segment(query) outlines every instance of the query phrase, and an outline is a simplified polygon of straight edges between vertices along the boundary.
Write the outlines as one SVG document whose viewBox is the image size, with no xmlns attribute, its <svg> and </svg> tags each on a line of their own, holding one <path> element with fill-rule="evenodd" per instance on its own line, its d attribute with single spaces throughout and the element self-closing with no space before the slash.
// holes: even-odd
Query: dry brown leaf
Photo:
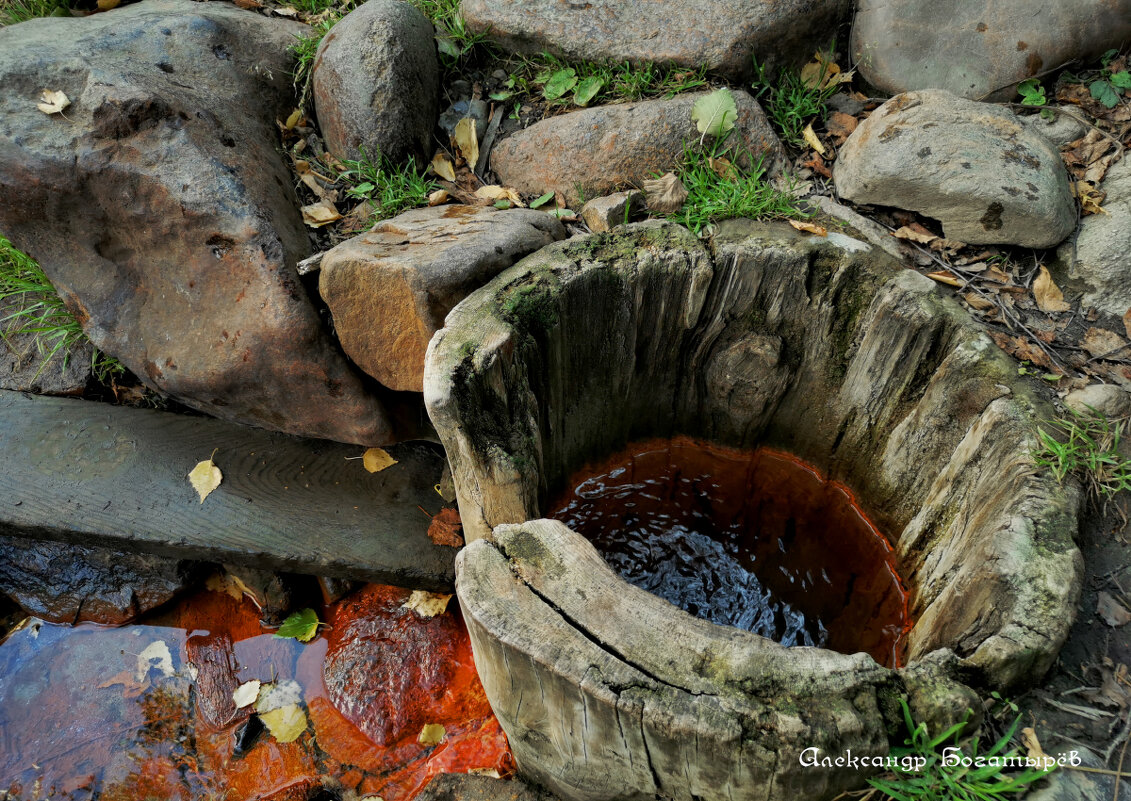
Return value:
<svg viewBox="0 0 1131 801">
<path fill-rule="evenodd" d="M 448 181 L 455 182 L 456 178 L 454 168 L 451 161 L 442 153 L 438 152 L 433 158 L 430 165 L 432 170 L 439 176 Z"/>
<path fill-rule="evenodd" d="M 327 191 L 318 180 L 313 172 L 307 171 L 299 174 L 300 181 L 315 193 L 316 196 L 322 201 L 333 203 L 333 199 Z"/>
<path fill-rule="evenodd" d="M 927 231 L 920 226 L 914 227 L 908 226 L 904 226 L 891 233 L 894 237 L 911 241 L 922 244 L 929 244 L 939 237 Z"/>
<path fill-rule="evenodd" d="M 1020 361 L 1027 361 L 1051 371 L 1053 366 L 1047 354 L 1036 345 L 1018 336 L 1012 336 L 992 330 L 989 335 L 994 342 L 1005 351 Z"/>
<path fill-rule="evenodd" d="M 843 112 L 835 111 L 831 113 L 826 121 L 826 129 L 830 135 L 836 137 L 842 141 L 848 137 L 856 128 L 858 124 L 857 118 Z"/>
<path fill-rule="evenodd" d="M 988 299 L 974 292 L 964 293 L 962 297 L 971 307 L 980 312 L 986 312 L 997 308 L 995 303 Z"/>
<path fill-rule="evenodd" d="M 222 474 L 211 458 L 199 462 L 188 475 L 190 483 L 199 495 L 201 504 L 220 484 L 222 480 Z"/>
<path fill-rule="evenodd" d="M 435 206 L 440 205 L 448 201 L 449 197 L 449 192 L 445 189 L 439 189 L 429 194 L 428 199 L 428 206 Z"/>
<path fill-rule="evenodd" d="M 1044 760 L 1046 755 L 1042 748 L 1034 729 L 1030 727 L 1026 727 L 1021 730 L 1021 738 L 1022 746 L 1026 749 L 1028 757 L 1033 760 Z"/>
<path fill-rule="evenodd" d="M 320 228 L 341 219 L 342 216 L 331 201 L 323 199 L 313 204 L 301 207 L 301 211 L 304 223 L 313 228 Z"/>
<path fill-rule="evenodd" d="M 821 156 L 826 155 L 826 149 L 813 130 L 812 122 L 803 130 L 802 137 L 806 143 Z"/>
<path fill-rule="evenodd" d="M 1033 295 L 1039 309 L 1047 314 L 1061 313 L 1067 311 L 1072 307 L 1065 301 L 1063 294 L 1054 282 L 1050 273 L 1046 267 L 1042 265 L 1039 268 L 1039 274 L 1033 284 Z"/>
<path fill-rule="evenodd" d="M 221 573 L 217 572 L 208 577 L 205 586 L 210 591 L 226 594 L 238 601 L 242 601 L 245 597 L 252 601 L 257 607 L 262 608 L 261 598 L 237 576 L 226 572 Z"/>
<path fill-rule="evenodd" d="M 461 534 L 462 524 L 458 510 L 451 508 L 443 508 L 437 515 L 433 516 L 427 532 L 428 536 L 434 544 L 453 547 L 461 547 L 465 544 Z"/>
<path fill-rule="evenodd" d="M 419 744 L 427 746 L 436 745 L 442 742 L 446 735 L 446 731 L 443 725 L 437 724 L 427 724 L 423 726 L 418 739 Z"/>
<path fill-rule="evenodd" d="M 453 139 L 456 149 L 463 157 L 470 169 L 474 170 L 479 157 L 479 150 L 475 118 L 465 117 L 457 122 L 454 132 Z"/>
<path fill-rule="evenodd" d="M 1127 344 L 1127 340 L 1110 330 L 1094 327 L 1087 330 L 1081 345 L 1093 358 L 1116 355 L 1119 350 Z"/>
<path fill-rule="evenodd" d="M 1125 625 L 1131 621 L 1131 612 L 1107 592 L 1102 591 L 1098 594 L 1097 603 L 1097 613 L 1106 624 L 1112 627 L 1117 628 Z"/>
<path fill-rule="evenodd" d="M 289 6 L 282 7 L 276 8 L 273 11 L 278 15 L 290 18 L 294 18 L 298 16 L 299 12 L 296 8 Z"/>
<path fill-rule="evenodd" d="M 800 74 L 801 81 L 808 87 L 815 89 L 824 89 L 830 86 L 849 82 L 853 79 L 854 70 L 842 74 L 839 65 L 824 53 L 817 52 L 811 61 L 802 67 Z"/>
<path fill-rule="evenodd" d="M 1101 205 L 1106 198 L 1106 194 L 1098 190 L 1092 185 L 1085 181 L 1074 181 L 1070 186 L 1073 196 L 1079 200 L 1081 205 L 1081 214 L 1085 216 L 1098 213 L 1108 213 Z"/>
<path fill-rule="evenodd" d="M 827 229 L 817 224 L 790 219 L 789 222 L 791 226 L 800 231 L 814 234 L 818 236 L 827 237 L 828 233 Z"/>
<path fill-rule="evenodd" d="M 487 185 L 476 190 L 475 196 L 479 198 L 494 201 L 506 200 L 516 206 L 520 207 L 524 206 L 518 193 L 515 189 L 496 185 Z"/>
<path fill-rule="evenodd" d="M 444 613 L 452 596 L 448 594 L 440 594 L 419 590 L 415 590 L 401 607 L 412 610 L 422 617 L 431 618 Z"/>
<path fill-rule="evenodd" d="M 245 10 L 256 10 L 262 7 L 262 3 L 257 0 L 234 0 L 234 4 L 238 7 Z"/>
<path fill-rule="evenodd" d="M 1004 271 L 996 265 L 992 265 L 983 271 L 983 277 L 1000 284 L 1007 285 L 1012 283 L 1012 276 Z"/>
<path fill-rule="evenodd" d="M 738 171 L 730 160 L 720 157 L 708 157 L 708 164 L 713 171 L 721 178 L 725 180 L 736 180 L 738 177 Z"/>
<path fill-rule="evenodd" d="M 643 181 L 643 188 L 646 194 L 646 204 L 649 209 L 661 213 L 675 213 L 681 209 L 688 195 L 686 188 L 674 173 L 669 172 L 658 179 Z"/>
<path fill-rule="evenodd" d="M 367 449 L 363 455 L 363 467 L 370 473 L 374 473 L 382 471 L 398 463 L 388 452 L 381 448 L 374 447 Z"/>
<path fill-rule="evenodd" d="M 952 273 L 948 271 L 938 271 L 938 272 L 927 273 L 927 277 L 937 282 L 957 288 L 964 286 L 964 282 Z"/>
<path fill-rule="evenodd" d="M 50 115 L 63 112 L 70 105 L 70 101 L 65 93 L 61 91 L 51 90 L 43 90 L 37 108 L 44 113 Z"/>
</svg>

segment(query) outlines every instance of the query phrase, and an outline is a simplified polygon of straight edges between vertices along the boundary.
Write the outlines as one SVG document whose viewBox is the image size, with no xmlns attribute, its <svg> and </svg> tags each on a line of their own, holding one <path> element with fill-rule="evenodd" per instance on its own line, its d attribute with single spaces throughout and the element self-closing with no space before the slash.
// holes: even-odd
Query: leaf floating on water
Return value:
<svg viewBox="0 0 1131 801">
<path fill-rule="evenodd" d="M 309 642 L 315 636 L 319 623 L 316 612 L 310 608 L 306 608 L 287 617 L 276 632 L 274 637 L 281 638 L 293 638 L 304 643 Z"/>
<path fill-rule="evenodd" d="M 259 695 L 262 683 L 258 680 L 251 680 L 240 685 L 232 694 L 232 698 L 236 708 L 240 709 L 255 703 Z"/>
<path fill-rule="evenodd" d="M 643 186 L 646 196 L 646 203 L 649 209 L 662 213 L 674 213 L 680 210 L 688 195 L 686 188 L 674 173 L 670 172 L 658 179 L 644 181 Z"/>
<path fill-rule="evenodd" d="M 220 484 L 223 477 L 221 472 L 210 457 L 209 459 L 199 462 L 188 475 L 189 481 L 200 497 L 201 505 L 205 500 Z"/>
<path fill-rule="evenodd" d="M 446 731 L 443 725 L 437 724 L 425 724 L 422 729 L 418 738 L 418 742 L 422 745 L 429 746 L 436 745 L 442 742 L 446 735 Z"/>
<path fill-rule="evenodd" d="M 437 594 L 424 591 L 415 590 L 401 607 L 412 610 L 422 617 L 427 618 L 433 618 L 445 611 L 452 596 L 443 594 Z"/>
<path fill-rule="evenodd" d="M 283 743 L 294 742 L 306 729 L 308 724 L 306 716 L 302 708 L 297 705 L 288 705 L 270 711 L 258 714 L 261 720 L 278 742 Z"/>
<path fill-rule="evenodd" d="M 63 112 L 71 103 L 65 92 L 52 90 L 43 90 L 37 108 L 44 113 L 50 115 Z"/>
<path fill-rule="evenodd" d="M 474 170 L 479 157 L 479 150 L 475 118 L 465 117 L 457 122 L 453 137 L 456 147 L 465 160 L 470 169 Z"/>
<path fill-rule="evenodd" d="M 137 666 L 135 676 L 136 681 L 141 682 L 145 680 L 151 669 L 156 669 L 162 676 L 167 677 L 173 676 L 175 672 L 173 667 L 171 654 L 166 643 L 161 640 L 155 640 L 137 655 Z"/>
<path fill-rule="evenodd" d="M 692 121 L 696 123 L 697 129 L 700 133 L 714 137 L 720 137 L 733 129 L 737 118 L 737 109 L 733 94 L 727 88 L 721 88 L 698 99 L 693 106 L 691 114 Z"/>
<path fill-rule="evenodd" d="M 465 544 L 461 534 L 462 524 L 458 510 L 451 508 L 444 508 L 432 518 L 427 534 L 434 544 L 455 547 L 461 547 Z"/>
<path fill-rule="evenodd" d="M 1054 282 L 1050 273 L 1046 267 L 1042 265 L 1039 268 L 1039 274 L 1033 284 L 1033 294 L 1039 309 L 1047 314 L 1059 313 L 1067 311 L 1071 308 L 1070 304 L 1065 302 L 1063 294 Z"/>
<path fill-rule="evenodd" d="M 367 449 L 363 455 L 363 467 L 370 473 L 374 473 L 382 471 L 398 463 L 388 452 L 381 448 L 374 447 Z"/>
</svg>

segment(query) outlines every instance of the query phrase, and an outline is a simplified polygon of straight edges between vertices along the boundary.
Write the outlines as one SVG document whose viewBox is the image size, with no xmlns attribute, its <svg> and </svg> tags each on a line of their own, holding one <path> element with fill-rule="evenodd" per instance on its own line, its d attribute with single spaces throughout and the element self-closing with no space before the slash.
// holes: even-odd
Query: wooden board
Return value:
<svg viewBox="0 0 1131 801">
<path fill-rule="evenodd" d="M 419 589 L 446 590 L 452 586 L 455 548 L 433 545 L 426 534 L 430 519 L 443 503 L 433 488 L 440 480 L 444 459 L 437 446 L 410 442 L 387 449 L 399 463 L 372 475 L 362 467 L 362 447 L 298 438 L 205 418 L 0 390 L 0 533 L 304 573 L 381 582 Z M 186 474 L 214 452 L 224 480 L 203 504 L 189 483 Z"/>
</svg>

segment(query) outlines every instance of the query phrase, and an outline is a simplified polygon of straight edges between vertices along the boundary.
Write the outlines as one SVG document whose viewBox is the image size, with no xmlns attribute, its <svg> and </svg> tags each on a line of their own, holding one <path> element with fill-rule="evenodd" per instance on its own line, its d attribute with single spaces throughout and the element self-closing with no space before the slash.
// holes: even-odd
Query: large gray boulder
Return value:
<svg viewBox="0 0 1131 801">
<path fill-rule="evenodd" d="M 703 65 L 736 79 L 750 75 L 753 65 L 752 56 L 773 67 L 805 61 L 816 47 L 826 44 L 830 32 L 837 28 L 850 9 L 848 0 L 696 0 L 612 0 L 598 5 L 557 0 L 463 0 L 460 9 L 470 29 L 486 33 L 493 40 L 516 52 L 531 53 L 546 51 L 574 59 L 669 63 L 694 68 Z"/>
<path fill-rule="evenodd" d="M 288 49 L 304 27 L 221 4 L 178 0 L 147 0 L 92 17 L 39 19 L 0 29 L 0 229 L 16 246 L 36 258 L 96 346 L 119 359 L 151 388 L 216 417 L 302 435 L 368 444 L 388 442 L 393 436 L 383 413 L 322 326 L 293 266 L 310 249 L 289 173 L 279 153 L 275 119 L 287 116 L 294 102 Z M 63 91 L 72 102 L 62 114 L 45 114 L 35 106 L 44 89 Z"/>
<path fill-rule="evenodd" d="M 1123 46 L 1131 36 L 1131 2 L 1127 0 L 1006 0 L 953 0 L 944 4 L 932 0 L 859 0 L 851 36 L 851 48 L 860 74 L 879 89 L 892 94 L 918 89 L 939 88 L 972 99 L 1008 100 L 1015 95 L 1015 83 L 1067 63 L 1090 61 L 1106 50 Z"/>
<path fill-rule="evenodd" d="M 461 299 L 522 257 L 566 235 L 563 225 L 554 217 L 542 211 L 519 209 L 499 211 L 489 207 L 449 205 L 412 210 L 377 225 L 373 230 L 335 246 L 323 257 L 318 288 L 332 313 L 336 331 L 346 353 L 360 368 L 392 390 L 422 392 L 425 351 L 433 334 L 442 327 L 447 314 Z"/>
<path fill-rule="evenodd" d="M 1052 247 L 1064 239 L 1076 226 L 1075 206 L 1063 161 L 1049 141 L 994 105 L 965 100 L 942 90 L 924 90 L 898 95 L 881 106 L 851 134 L 839 153 L 833 175 L 838 195 L 856 203 L 885 205 L 915 211 L 941 221 L 946 238 L 973 244 L 1010 244 L 1038 248 Z"/>
<path fill-rule="evenodd" d="M 1082 220 L 1076 243 L 1075 261 L 1072 270 L 1073 276 L 1082 279 L 1087 286 L 1082 303 L 1121 317 L 1131 308 L 1131 263 L 1127 260 L 1131 249 L 1131 159 L 1125 157 L 1110 169 L 1099 188 L 1107 195 L 1102 205 L 1106 213 L 1089 215 Z"/>
<path fill-rule="evenodd" d="M 377 158 L 379 153 L 394 160 L 425 155 L 439 111 L 439 68 L 432 25 L 420 11 L 403 0 L 369 0 L 339 21 L 321 41 L 313 67 L 312 87 L 316 113 L 328 150 L 341 159 Z"/>
<path fill-rule="evenodd" d="M 491 153 L 491 163 L 501 182 L 528 194 L 541 194 L 550 190 L 560 192 L 572 203 L 627 187 L 640 187 L 644 180 L 675 168 L 682 159 L 685 145 L 702 138 L 691 118 L 692 106 L 705 92 L 682 94 L 670 99 L 600 106 L 549 118 L 511 135 L 497 144 Z M 764 167 L 771 173 L 784 161 L 784 150 L 759 104 L 747 93 L 738 89 L 733 93 L 739 113 L 729 141 L 752 159 L 764 159 Z"/>
</svg>

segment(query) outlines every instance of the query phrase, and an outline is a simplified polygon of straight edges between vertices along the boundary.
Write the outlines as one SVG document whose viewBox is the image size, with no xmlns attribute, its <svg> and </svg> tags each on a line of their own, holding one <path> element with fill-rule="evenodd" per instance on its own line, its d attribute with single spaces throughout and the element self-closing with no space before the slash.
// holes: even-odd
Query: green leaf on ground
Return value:
<svg viewBox="0 0 1131 801">
<path fill-rule="evenodd" d="M 293 638 L 305 643 L 313 639 L 319 624 L 316 612 L 310 608 L 306 608 L 287 617 L 274 635 L 280 638 Z"/>
<path fill-rule="evenodd" d="M 720 137 L 733 129 L 737 118 L 737 110 L 734 98 L 729 89 L 721 88 L 697 100 L 692 109 L 691 118 L 695 122 L 700 133 Z"/>
<path fill-rule="evenodd" d="M 591 76 L 582 80 L 577 86 L 574 95 L 574 104 L 584 107 L 592 100 L 605 84 L 604 79 L 598 76 Z"/>
<path fill-rule="evenodd" d="M 1123 71 L 1112 74 L 1109 79 L 1111 84 L 1117 88 L 1126 89 L 1131 88 L 1131 72 Z"/>
<path fill-rule="evenodd" d="M 536 209 L 544 205 L 553 199 L 555 195 L 553 190 L 542 195 L 529 203 L 529 208 Z"/>
<path fill-rule="evenodd" d="M 1119 95 L 1108 81 L 1100 79 L 1092 82 L 1089 87 L 1091 96 L 1107 108 L 1114 108 L 1119 102 Z"/>
<path fill-rule="evenodd" d="M 1044 106 L 1047 100 L 1044 88 L 1036 78 L 1031 78 L 1021 82 L 1018 86 L 1018 92 L 1022 97 L 1022 104 L 1028 106 Z"/>
<path fill-rule="evenodd" d="M 560 98 L 575 87 L 578 81 L 575 70 L 571 68 L 555 71 L 548 79 L 543 88 L 543 96 L 548 100 L 556 100 Z"/>
</svg>

